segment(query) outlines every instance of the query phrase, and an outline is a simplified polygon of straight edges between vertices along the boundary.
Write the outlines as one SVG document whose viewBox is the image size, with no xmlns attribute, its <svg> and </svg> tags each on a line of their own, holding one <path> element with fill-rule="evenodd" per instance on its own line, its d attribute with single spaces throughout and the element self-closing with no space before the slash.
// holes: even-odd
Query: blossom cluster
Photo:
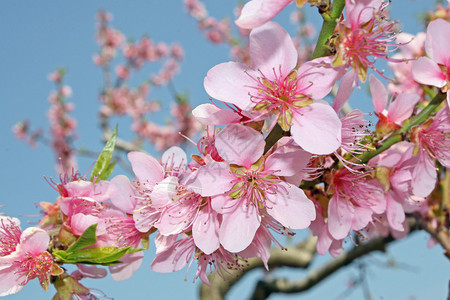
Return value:
<svg viewBox="0 0 450 300">
<path fill-rule="evenodd" d="M 439 183 L 438 179 L 450 165 L 450 64 L 450 22 L 440 18 L 430 22 L 426 33 L 418 34 L 415 40 L 405 34 L 397 34 L 385 11 L 387 4 L 377 0 L 358 1 L 347 0 L 334 33 L 328 43 L 327 55 L 303 61 L 290 34 L 280 25 L 270 20 L 292 1 L 252 0 L 243 7 L 237 25 L 249 30 L 248 59 L 241 62 L 232 61 L 219 64 L 210 69 L 204 79 L 204 89 L 216 102 L 201 104 L 192 111 L 193 117 L 206 128 L 205 133 L 196 144 L 198 152 L 190 157 L 178 145 L 168 148 L 159 159 L 139 151 L 128 152 L 128 156 L 134 176 L 117 175 L 108 181 L 113 165 L 110 161 L 114 134 L 99 158 L 90 178 L 66 171 L 58 183 L 49 181 L 59 195 L 56 203 L 40 203 L 44 214 L 39 226 L 20 231 L 18 219 L 1 217 L 0 248 L 1 295 L 15 293 L 31 279 L 38 278 L 45 288 L 53 277 L 64 289 L 55 284 L 58 293 L 89 294 L 89 290 L 77 282 L 84 277 L 99 278 L 106 276 L 106 270 L 95 266 L 87 267 L 82 262 L 107 266 L 114 280 L 128 279 L 140 265 L 151 235 L 155 233 L 156 256 L 150 267 L 157 272 L 173 272 L 197 262 L 196 277 L 209 284 L 207 270 L 214 270 L 225 280 L 232 270 L 244 270 L 249 258 L 259 257 L 268 269 L 272 242 L 284 250 L 280 237 L 294 235 L 296 230 L 309 228 L 317 238 L 317 253 L 338 256 L 342 252 L 344 239 L 355 234 L 364 239 L 390 235 L 400 239 L 409 233 L 408 214 L 428 221 L 446 225 L 448 212 L 435 210 L 429 199 Z M 143 101 L 148 85 L 134 91 L 110 86 L 103 96 L 103 116 L 127 113 L 140 120 L 144 113 L 156 109 Z M 147 38 L 123 48 L 128 63 L 116 69 L 119 82 L 127 78 L 131 69 L 169 55 L 182 59 L 181 48 L 154 44 Z M 95 61 L 100 65 L 108 64 L 123 41 L 123 35 L 106 25 L 109 16 L 102 12 L 98 39 L 103 48 Z M 362 111 L 345 108 L 355 86 L 369 80 L 374 112 L 378 119 L 374 129 Z M 395 78 L 386 88 L 376 76 L 385 76 L 373 66 L 377 58 L 387 60 Z M 185 1 L 191 15 L 207 24 L 207 12 L 199 1 Z M 186 127 L 189 136 L 194 126 L 186 113 L 190 108 L 183 102 L 174 112 Z M 147 124 L 133 124 L 136 131 L 152 140 L 158 148 L 166 148 L 153 139 Z M 78 269 L 70 275 L 58 266 L 64 263 L 77 263 Z M 331 105 L 324 99 L 339 85 Z M 214 42 L 220 40 L 214 36 L 217 24 L 207 33 Z M 159 132 L 160 138 L 170 140 L 168 132 Z M 318 6 L 323 12 L 331 8 Z M 391 58 L 390 52 L 399 49 Z M 371 68 L 375 74 L 367 75 Z"/>
</svg>

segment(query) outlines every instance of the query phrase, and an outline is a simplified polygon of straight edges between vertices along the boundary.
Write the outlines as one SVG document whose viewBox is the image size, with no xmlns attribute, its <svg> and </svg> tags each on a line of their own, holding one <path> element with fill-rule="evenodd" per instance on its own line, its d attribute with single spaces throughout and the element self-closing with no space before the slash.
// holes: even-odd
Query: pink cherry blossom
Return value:
<svg viewBox="0 0 450 300">
<path fill-rule="evenodd" d="M 398 95 L 388 103 L 388 94 L 387 90 L 381 82 L 374 76 L 370 75 L 369 79 L 372 96 L 372 101 L 376 115 L 379 119 L 377 123 L 377 131 L 386 134 L 401 127 L 404 121 L 412 116 L 415 107 L 420 99 L 420 95 L 409 93 L 404 93 Z"/>
<path fill-rule="evenodd" d="M 338 23 L 337 28 L 338 32 L 337 37 L 333 43 L 336 50 L 336 55 L 333 62 L 333 66 L 339 66 L 352 67 L 356 73 L 357 85 L 360 81 L 365 82 L 369 68 L 373 69 L 382 76 L 382 72 L 377 70 L 374 66 L 375 58 L 371 62 L 370 57 L 385 59 L 392 62 L 403 62 L 403 60 L 398 60 L 388 57 L 388 54 L 396 49 L 400 45 L 393 43 L 396 35 L 393 31 L 396 23 L 388 20 L 384 14 L 384 10 L 389 2 L 382 3 L 382 0 L 345 0 L 345 12 L 346 18 Z"/>
<path fill-rule="evenodd" d="M 52 274 L 60 273 L 61 269 L 55 264 L 52 256 L 47 250 L 50 240 L 50 238 L 46 231 L 35 227 L 31 227 L 21 232 L 18 220 L 14 218 L 0 216 L 0 296 L 5 296 L 19 292 L 31 279 L 38 278 L 42 287 L 46 290 L 48 289 L 49 281 Z"/>
<path fill-rule="evenodd" d="M 305 152 L 295 145 L 284 145 L 266 157 L 262 156 L 264 148 L 264 139 L 260 133 L 251 128 L 233 123 L 217 134 L 215 143 L 218 153 L 226 162 L 213 162 L 201 167 L 188 178 L 189 187 L 203 196 L 212 196 L 212 208 L 223 215 L 219 233 L 220 243 L 228 250 L 232 252 L 240 252 L 250 245 L 261 223 L 261 219 L 264 214 L 268 214 L 284 226 L 293 229 L 305 229 L 315 217 L 315 211 L 312 203 L 298 187 L 284 182 L 279 176 L 292 176 L 302 169 L 308 162 L 311 154 L 307 154 L 308 160 L 301 159 Z M 303 163 L 292 164 L 296 160 Z"/>
<path fill-rule="evenodd" d="M 436 86 L 446 93 L 450 87 L 450 55 L 448 50 L 450 47 L 450 41 L 448 37 L 450 34 L 450 23 L 442 19 L 437 19 L 431 22 L 430 22 L 427 28 L 427 34 L 425 42 L 425 49 L 429 58 L 425 57 L 419 58 L 413 65 L 412 70 L 414 78 L 416 81 L 422 84 Z M 450 107 L 450 96 L 447 92 L 447 103 Z"/>
<path fill-rule="evenodd" d="M 328 205 L 328 229 L 332 237 L 337 240 L 345 238 L 351 230 L 357 231 L 363 229 L 372 219 L 372 213 L 383 213 L 386 209 L 386 201 L 380 185 L 376 180 L 370 178 L 370 173 L 366 172 L 352 172 L 345 168 L 342 168 L 334 173 L 332 179 L 332 184 L 330 187 L 330 191 L 333 195 Z"/>
<path fill-rule="evenodd" d="M 252 68 L 240 63 L 230 62 L 220 64 L 212 68 L 208 73 L 204 81 L 205 88 L 209 95 L 221 101 L 232 103 L 242 110 L 255 114 L 254 120 L 262 120 L 274 114 L 279 125 L 287 132 L 290 128 L 293 137 L 297 144 L 310 153 L 319 154 L 330 154 L 340 146 L 341 132 L 341 124 L 336 114 L 330 106 L 322 102 L 314 102 L 313 99 L 321 99 L 329 93 L 333 85 L 340 75 L 342 70 L 330 67 L 331 58 L 320 58 L 303 64 L 297 71 L 293 70 L 297 66 L 298 55 L 294 45 L 288 33 L 278 23 L 270 22 L 252 31 L 250 35 L 250 51 L 252 63 Z M 322 136 L 316 140 L 315 136 Z"/>
<path fill-rule="evenodd" d="M 427 197 L 433 190 L 437 180 L 436 165 L 435 160 L 437 160 L 445 167 L 450 167 L 450 114 L 448 106 L 446 106 L 439 111 L 433 119 L 432 118 L 420 125 L 413 128 L 413 140 L 416 144 L 419 151 L 419 159 L 413 174 L 413 188 L 414 194 L 420 197 Z"/>
</svg>

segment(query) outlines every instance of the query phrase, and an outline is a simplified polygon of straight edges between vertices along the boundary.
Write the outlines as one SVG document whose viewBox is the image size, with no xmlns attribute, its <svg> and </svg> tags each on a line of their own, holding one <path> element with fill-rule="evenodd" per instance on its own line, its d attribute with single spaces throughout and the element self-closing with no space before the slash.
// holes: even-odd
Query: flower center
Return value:
<svg viewBox="0 0 450 300">
<path fill-rule="evenodd" d="M 297 71 L 293 70 L 286 76 L 282 75 L 281 65 L 277 73 L 274 67 L 273 75 L 269 77 L 264 74 L 259 70 L 260 76 L 255 78 L 249 75 L 252 79 L 256 81 L 257 85 L 251 88 L 256 91 L 249 93 L 251 101 L 257 105 L 252 109 L 256 112 L 272 113 L 277 115 L 277 120 L 283 130 L 288 131 L 291 126 L 293 112 L 300 108 L 312 103 L 312 99 L 302 93 L 298 89 Z"/>
</svg>

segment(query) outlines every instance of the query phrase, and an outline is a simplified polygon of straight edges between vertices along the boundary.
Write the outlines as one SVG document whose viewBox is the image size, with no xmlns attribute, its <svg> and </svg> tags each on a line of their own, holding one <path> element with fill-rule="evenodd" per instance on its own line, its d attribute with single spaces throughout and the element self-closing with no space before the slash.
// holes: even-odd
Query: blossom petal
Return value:
<svg viewBox="0 0 450 300">
<path fill-rule="evenodd" d="M 275 171 L 277 176 L 292 176 L 296 174 L 305 168 L 309 162 L 311 158 L 312 154 L 305 151 L 301 148 L 295 144 L 290 143 L 285 145 L 280 146 L 277 150 L 268 157 L 265 162 L 265 169 Z"/>
<path fill-rule="evenodd" d="M 345 74 L 340 83 L 339 88 L 336 95 L 333 103 L 332 106 L 336 113 L 340 113 L 339 112 L 350 97 L 352 94 L 354 90 L 355 84 L 355 71 L 351 70 Z"/>
<path fill-rule="evenodd" d="M 328 228 L 329 232 L 333 238 L 338 239 L 343 239 L 347 236 L 350 231 L 352 223 L 354 212 L 354 207 L 347 200 L 338 198 L 335 194 L 331 199 L 328 206 Z"/>
<path fill-rule="evenodd" d="M 114 281 L 120 281 L 125 280 L 131 278 L 135 271 L 141 266 L 143 259 L 144 253 L 141 251 L 136 253 L 126 254 L 120 258 L 121 263 L 109 266 L 110 273 Z"/>
<path fill-rule="evenodd" d="M 178 169 L 185 170 L 187 165 L 187 156 L 184 150 L 181 148 L 177 146 L 173 146 L 166 150 L 163 154 L 161 160 L 163 166 L 164 166 L 165 170 L 170 172 L 170 171 L 174 169 Z"/>
<path fill-rule="evenodd" d="M 191 174 L 184 182 L 184 184 L 187 188 L 189 190 L 199 194 L 205 197 L 208 196 L 213 196 L 222 194 L 230 190 L 233 185 L 232 181 L 236 178 L 232 175 L 230 170 L 228 166 L 225 162 L 213 162 L 203 166 L 202 166 L 196 171 Z"/>
<path fill-rule="evenodd" d="M 416 61 L 414 62 L 412 68 L 413 79 L 422 84 L 434 86 L 441 88 L 446 84 L 446 80 L 445 76 L 442 72 L 437 63 L 430 59 L 426 57 L 421 57 Z"/>
<path fill-rule="evenodd" d="M 236 25 L 242 28 L 249 29 L 255 28 L 262 25 L 272 19 L 276 15 L 293 0 L 253 0 L 246 3 L 242 9 L 241 14 L 237 20 L 235 21 Z"/>
<path fill-rule="evenodd" d="M 22 290 L 23 286 L 22 282 L 26 281 L 26 275 L 21 275 L 17 272 L 17 268 L 10 265 L 2 265 L 0 268 L 0 296 L 5 296 L 9 295 L 14 294 Z"/>
<path fill-rule="evenodd" d="M 298 80 L 296 93 L 309 96 L 316 100 L 323 99 L 327 95 L 328 95 L 336 82 L 344 74 L 345 70 L 344 68 L 335 67 L 331 66 L 332 56 L 321 57 L 305 63 L 298 69 L 297 76 Z"/>
<path fill-rule="evenodd" d="M 279 71 L 286 77 L 297 65 L 298 55 L 296 48 L 290 36 L 283 27 L 274 22 L 270 22 L 253 30 L 250 34 L 250 55 L 252 62 L 253 69 L 261 71 L 266 76 L 269 78 L 274 79 L 274 70 Z M 283 2 L 279 0 L 275 2 Z"/>
<path fill-rule="evenodd" d="M 280 188 L 277 193 L 265 193 L 268 200 L 267 209 L 268 214 L 270 215 L 284 226 L 293 229 L 303 229 L 309 226 L 312 221 L 316 218 L 316 211 L 313 202 L 307 198 L 304 192 L 296 186 L 283 183 L 279 183 Z"/>
<path fill-rule="evenodd" d="M 128 177 L 121 175 L 116 175 L 110 182 L 109 191 L 111 200 L 114 205 L 115 206 L 124 212 L 129 213 L 127 214 L 132 214 L 134 209 L 136 205 L 136 199 L 134 194 L 134 190 Z"/>
<path fill-rule="evenodd" d="M 372 97 L 372 101 L 374 108 L 374 110 L 376 114 L 380 114 L 383 112 L 387 105 L 388 97 L 388 93 L 385 87 L 381 82 L 381 81 L 371 74 L 369 77 L 370 89 Z"/>
<path fill-rule="evenodd" d="M 209 103 L 205 103 L 207 104 L 202 104 L 196 107 L 192 112 L 193 116 L 203 125 L 219 125 L 235 123 L 239 122 L 241 118 L 238 114 L 228 109 L 223 109 Z"/>
<path fill-rule="evenodd" d="M 208 206 L 199 212 L 197 217 L 193 224 L 192 231 L 193 236 L 194 240 L 196 246 L 206 254 L 210 254 L 217 250 L 220 245 L 219 238 L 219 222 L 217 213 Z"/>
<path fill-rule="evenodd" d="M 405 219 L 405 213 L 401 203 L 397 201 L 392 197 L 391 193 L 386 194 L 387 200 L 386 214 L 390 227 L 395 230 L 400 231 L 404 231 L 403 223 Z"/>
<path fill-rule="evenodd" d="M 429 23 L 427 30 L 425 45 L 426 52 L 429 57 L 435 62 L 442 65 L 449 67 L 450 65 L 450 38 L 450 24 L 448 21 L 441 19 L 437 19 Z"/>
<path fill-rule="evenodd" d="M 413 183 L 412 181 L 413 193 L 414 195 L 420 197 L 426 197 L 434 190 L 437 180 L 437 175 L 435 163 L 432 159 L 428 157 L 428 154 L 422 152 L 418 155 L 420 155 L 419 160 L 413 171 Z"/>
<path fill-rule="evenodd" d="M 243 110 L 250 110 L 254 105 L 250 98 L 249 93 L 253 89 L 250 87 L 258 86 L 259 82 L 251 77 L 255 78 L 259 75 L 248 68 L 249 67 L 241 63 L 233 62 L 226 62 L 215 66 L 209 70 L 204 80 L 204 87 L 207 93 L 213 98 L 226 102 L 234 104 Z"/>
<path fill-rule="evenodd" d="M 133 171 L 137 179 L 142 183 L 148 184 L 152 187 L 157 183 L 164 179 L 164 171 L 162 167 L 158 161 L 153 157 L 142 152 L 131 152 L 128 154 L 128 158 L 131 163 Z"/>
<path fill-rule="evenodd" d="M 195 245 L 192 238 L 188 238 L 181 240 L 177 241 L 172 247 L 168 248 L 164 251 L 158 252 L 154 260 L 151 265 L 152 271 L 163 273 L 175 272 L 183 268 L 191 259 L 194 252 Z"/>
<path fill-rule="evenodd" d="M 38 255 L 46 251 L 49 245 L 50 237 L 46 231 L 36 227 L 29 227 L 22 232 L 20 239 L 20 250 L 24 253 L 29 253 L 33 255 Z"/>
<path fill-rule="evenodd" d="M 297 144 L 307 151 L 313 154 L 329 154 L 338 149 L 341 143 L 341 123 L 335 111 L 329 105 L 322 103 L 314 103 L 298 110 L 293 116 L 293 122 L 291 130 L 292 136 Z"/>
<path fill-rule="evenodd" d="M 244 203 L 240 203 L 240 205 L 231 213 L 223 215 L 223 218 L 219 233 L 220 241 L 224 248 L 229 251 L 234 253 L 242 251 L 250 245 L 261 222 L 261 218 L 256 209 L 253 205 L 245 205 Z"/>
<path fill-rule="evenodd" d="M 226 127 L 216 135 L 215 145 L 220 156 L 226 161 L 231 164 L 236 164 L 242 166 L 249 167 L 263 155 L 265 143 L 264 139 L 261 133 L 249 127 L 238 124 L 231 124 Z"/>
<path fill-rule="evenodd" d="M 420 95 L 409 93 L 404 93 L 406 94 L 401 94 L 396 97 L 394 101 L 390 103 L 388 110 L 387 118 L 391 121 L 400 126 L 402 125 L 405 120 L 409 118 L 412 114 L 415 106 L 420 99 Z"/>
</svg>

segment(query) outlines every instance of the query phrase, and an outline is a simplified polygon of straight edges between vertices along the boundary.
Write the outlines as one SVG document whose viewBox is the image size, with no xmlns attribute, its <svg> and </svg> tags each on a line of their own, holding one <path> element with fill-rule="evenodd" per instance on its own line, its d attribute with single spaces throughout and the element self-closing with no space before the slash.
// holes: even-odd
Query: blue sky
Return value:
<svg viewBox="0 0 450 300">
<path fill-rule="evenodd" d="M 76 146 L 98 151 L 102 148 L 97 118 L 99 104 L 97 96 L 102 84 L 102 73 L 92 62 L 92 56 L 98 50 L 94 39 L 96 27 L 95 14 L 101 8 L 112 13 L 114 17 L 112 24 L 128 36 L 137 39 L 146 33 L 154 40 L 168 43 L 177 42 L 184 46 L 186 58 L 182 65 L 182 73 L 175 78 L 174 83 L 179 91 L 188 91 L 194 106 L 208 101 L 208 96 L 203 88 L 203 79 L 207 71 L 216 64 L 229 60 L 227 47 L 208 44 L 198 30 L 195 21 L 186 14 L 180 0 L 162 1 L 90 1 L 18 1 L 0 1 L 0 35 L 2 39 L 0 50 L 0 111 L 4 113 L 0 121 L 0 179 L 0 204 L 6 205 L 0 210 L 13 217 L 38 214 L 33 202 L 54 201 L 57 195 L 43 179 L 43 175 L 56 177 L 53 154 L 50 149 L 42 145 L 32 149 L 14 137 L 10 129 L 18 120 L 29 119 L 34 128 L 41 127 L 48 129 L 46 114 L 48 107 L 48 95 L 54 86 L 46 78 L 55 68 L 63 66 L 69 71 L 65 82 L 72 87 L 74 94 L 71 100 L 76 106 L 73 116 L 77 118 L 79 138 L 76 142 Z M 388 255 L 376 255 L 366 261 L 369 266 L 369 284 L 375 299 L 407 299 L 411 296 L 421 299 L 444 299 L 447 294 L 450 268 L 439 247 L 427 249 L 426 244 L 428 237 L 423 233 L 418 233 L 404 241 L 400 241 L 388 248 Z M 110 278 L 84 281 L 85 286 L 98 288 L 116 299 L 142 299 L 196 299 L 198 284 L 192 284 L 193 270 L 188 273 L 186 283 L 184 270 L 171 274 L 158 274 L 152 271 L 149 266 L 154 256 L 152 248 L 146 255 L 143 265 L 130 280 L 114 283 Z M 414 17 L 430 7 L 431 1 L 403 1 L 392 1 L 392 18 L 402 20 L 401 26 L 405 32 L 415 32 L 423 29 Z M 349 266 L 302 296 L 306 299 L 334 299 L 344 291 L 348 279 L 356 274 L 357 268 Z M 13 299 L 51 299 L 54 291 L 44 292 L 35 279 L 25 287 L 22 292 L 8 298 Z M 249 295 L 262 272 L 253 272 L 230 292 L 230 299 L 242 299 Z M 215 17 L 232 16 L 233 7 L 236 1 L 205 0 L 209 12 Z M 370 101 L 364 87 L 352 97 L 352 105 L 370 113 Z M 387 256 L 412 268 L 383 268 L 375 261 L 386 261 Z M 170 107 L 169 94 L 165 88 L 152 92 L 151 97 L 164 99 L 165 111 Z M 305 275 L 304 271 L 289 271 L 281 270 L 275 272 L 290 278 L 299 278 Z M 276 19 L 288 29 L 292 29 L 287 21 L 292 5 Z M 82 174 L 93 163 L 93 158 L 79 158 L 79 166 Z M 119 135 L 127 137 L 129 122 L 120 122 Z M 320 21 L 314 9 L 306 9 L 309 20 Z M 361 289 L 357 289 L 346 299 L 362 299 Z M 297 299 L 298 295 L 274 295 L 271 299 Z M 331 258 L 322 256 L 312 266 L 318 266 Z M 27 227 L 26 220 L 36 222 L 37 218 L 22 217 L 23 228 Z M 137 75 L 136 82 L 146 77 L 146 73 L 142 72 Z M 155 120 L 161 122 L 166 119 L 156 114 Z"/>
</svg>

